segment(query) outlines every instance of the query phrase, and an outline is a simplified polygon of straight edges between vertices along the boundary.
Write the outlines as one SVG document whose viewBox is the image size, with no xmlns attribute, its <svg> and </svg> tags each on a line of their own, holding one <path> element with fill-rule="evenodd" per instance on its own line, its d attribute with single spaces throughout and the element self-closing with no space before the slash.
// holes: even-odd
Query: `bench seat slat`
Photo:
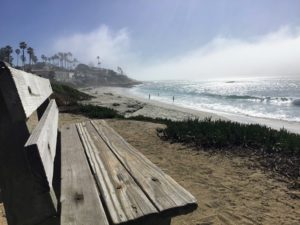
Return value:
<svg viewBox="0 0 300 225">
<path fill-rule="evenodd" d="M 122 223 L 138 219 L 147 216 L 152 216 L 159 213 L 157 210 L 124 167 L 119 161 L 114 154 L 108 147 L 91 124 L 90 122 L 80 124 L 76 124 L 85 149 L 87 153 L 90 163 L 98 182 L 100 190 L 111 218 L 114 224 Z"/>
<path fill-rule="evenodd" d="M 61 225 L 107 225 L 109 224 L 104 211 L 95 182 L 87 161 L 84 150 L 74 123 L 73 125 L 64 126 L 61 131 L 62 142 L 61 145 L 61 196 L 60 200 L 61 204 Z"/>
<path fill-rule="evenodd" d="M 146 194 L 160 212 L 170 215 L 176 215 L 188 213 L 196 209 L 197 207 L 196 199 L 187 191 L 169 176 L 156 166 L 132 146 L 129 144 L 118 134 L 103 120 L 90 121 L 110 149 L 112 150 L 119 160 Z"/>
<path fill-rule="evenodd" d="M 0 91 L 1 91 L 10 114 L 11 114 L 11 118 L 15 121 L 24 121 L 52 94 L 52 89 L 49 80 L 20 70 L 14 69 L 4 62 L 0 62 L 0 70 L 1 74 L 0 81 Z"/>
</svg>

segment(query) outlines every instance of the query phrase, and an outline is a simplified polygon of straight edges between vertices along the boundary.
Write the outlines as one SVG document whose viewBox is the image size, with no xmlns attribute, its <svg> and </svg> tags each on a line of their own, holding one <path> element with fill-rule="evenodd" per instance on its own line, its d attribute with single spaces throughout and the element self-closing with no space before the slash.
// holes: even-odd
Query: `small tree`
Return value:
<svg viewBox="0 0 300 225">
<path fill-rule="evenodd" d="M 19 46 L 21 50 L 22 48 L 22 57 L 21 57 L 23 65 L 23 69 L 24 71 L 26 57 L 25 56 L 25 50 L 27 47 L 27 46 L 26 42 L 22 41 L 24 42 L 20 42 Z"/>
<path fill-rule="evenodd" d="M 117 67 L 117 72 L 118 70 L 119 74 L 124 75 L 124 72 L 122 68 L 121 67 Z"/>
<path fill-rule="evenodd" d="M 8 63 L 12 63 L 13 58 L 12 58 L 11 54 L 13 53 L 13 50 L 11 46 L 7 45 L 5 48 L 6 56 L 6 60 Z"/>
<path fill-rule="evenodd" d="M 101 57 L 97 56 L 97 60 L 98 64 L 97 62 L 98 66 L 99 68 L 101 64 L 100 59 L 100 58 Z"/>
<path fill-rule="evenodd" d="M 17 55 L 17 68 L 18 66 L 19 56 L 21 51 L 19 50 L 21 49 L 16 49 L 15 52 Z"/>
<path fill-rule="evenodd" d="M 28 47 L 27 52 L 29 56 L 29 64 L 30 66 L 32 62 L 32 58 L 34 54 L 34 51 L 32 47 Z"/>
<path fill-rule="evenodd" d="M 35 65 L 38 61 L 38 57 L 35 55 L 33 55 L 32 57 L 32 61 Z"/>
<path fill-rule="evenodd" d="M 42 59 L 45 64 L 47 60 L 45 55 L 43 53 L 41 56 L 41 60 Z"/>
</svg>

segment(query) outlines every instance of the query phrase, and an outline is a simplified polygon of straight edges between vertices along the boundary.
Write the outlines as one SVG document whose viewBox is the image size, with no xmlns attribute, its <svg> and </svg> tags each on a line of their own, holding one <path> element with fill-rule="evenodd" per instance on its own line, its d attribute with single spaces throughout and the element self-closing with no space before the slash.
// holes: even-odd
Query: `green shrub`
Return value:
<svg viewBox="0 0 300 225">
<path fill-rule="evenodd" d="M 78 104 L 71 109 L 68 112 L 76 114 L 80 114 L 90 118 L 98 119 L 111 118 L 123 118 L 123 116 L 119 114 L 116 110 L 104 107 L 92 105 L 90 104 Z"/>
<path fill-rule="evenodd" d="M 300 135 L 292 133 L 282 129 L 280 131 L 256 124 L 244 124 L 228 121 L 205 119 L 205 120 L 170 121 L 166 121 L 167 128 L 159 130 L 160 134 L 164 139 L 193 146 L 197 149 L 214 149 L 218 151 L 230 151 L 233 149 L 243 149 L 262 156 L 262 164 L 270 169 L 275 171 L 284 176 L 296 180 L 296 186 L 299 185 L 300 171 Z"/>
<path fill-rule="evenodd" d="M 259 149 L 264 152 L 269 153 L 277 153 L 281 152 L 288 155 L 296 155 L 300 156 L 300 135 L 290 133 L 283 129 L 279 131 L 263 126 L 256 124 L 242 124 L 234 122 L 218 120 L 214 121 L 208 119 L 203 120 L 192 120 L 175 122 L 177 121 L 169 122 L 167 128 L 162 131 L 165 138 L 175 141 L 192 144 L 197 147 L 208 148 L 228 148 L 238 146 Z"/>
<path fill-rule="evenodd" d="M 79 101 L 85 100 L 89 100 L 94 97 L 90 95 L 89 95 L 69 86 L 55 81 L 51 81 L 51 85 L 53 90 L 53 99 L 54 97 L 58 105 L 59 106 L 69 106 L 75 104 Z"/>
</svg>

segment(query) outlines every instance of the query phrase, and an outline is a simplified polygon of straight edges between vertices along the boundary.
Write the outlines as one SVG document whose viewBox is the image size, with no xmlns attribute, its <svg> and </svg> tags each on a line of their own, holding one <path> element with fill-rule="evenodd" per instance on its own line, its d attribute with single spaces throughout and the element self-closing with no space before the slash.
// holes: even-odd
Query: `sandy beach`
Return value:
<svg viewBox="0 0 300 225">
<path fill-rule="evenodd" d="M 202 119 L 207 118 L 218 119 L 222 119 L 226 120 L 226 118 L 220 115 L 215 114 L 211 112 L 198 111 L 196 110 L 181 107 L 174 104 L 168 104 L 153 100 L 148 100 L 131 94 L 128 88 L 108 87 L 101 87 L 97 88 L 91 88 L 79 89 L 82 91 L 95 97 L 90 101 L 88 103 L 106 107 L 112 108 L 116 110 L 127 117 L 137 116 L 141 115 L 153 118 L 165 118 L 175 120 L 182 120 L 190 118 L 198 118 Z"/>
<path fill-rule="evenodd" d="M 108 87 L 101 87 L 97 88 L 86 88 L 81 90 L 96 97 L 90 102 L 93 104 L 109 107 L 114 109 L 128 117 L 141 115 L 156 118 L 168 118 L 174 120 L 182 120 L 190 118 L 197 118 L 202 119 L 207 118 L 229 120 L 241 123 L 248 123 L 265 125 L 277 130 L 284 128 L 291 132 L 300 134 L 300 122 L 292 122 L 281 120 L 263 118 L 246 116 L 234 114 L 209 111 L 201 111 L 182 107 L 175 104 L 168 104 L 153 100 L 149 100 L 132 94 L 128 88 Z"/>
</svg>

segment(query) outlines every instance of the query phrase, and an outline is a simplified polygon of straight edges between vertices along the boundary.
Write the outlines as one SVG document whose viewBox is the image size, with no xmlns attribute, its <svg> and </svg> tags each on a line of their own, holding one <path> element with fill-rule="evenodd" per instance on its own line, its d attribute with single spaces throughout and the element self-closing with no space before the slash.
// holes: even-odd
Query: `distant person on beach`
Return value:
<svg viewBox="0 0 300 225">
<path fill-rule="evenodd" d="M 151 97 L 151 96 L 149 93 L 149 101 Z"/>
<path fill-rule="evenodd" d="M 173 95 L 173 103 L 175 99 L 175 98 Z"/>
</svg>

